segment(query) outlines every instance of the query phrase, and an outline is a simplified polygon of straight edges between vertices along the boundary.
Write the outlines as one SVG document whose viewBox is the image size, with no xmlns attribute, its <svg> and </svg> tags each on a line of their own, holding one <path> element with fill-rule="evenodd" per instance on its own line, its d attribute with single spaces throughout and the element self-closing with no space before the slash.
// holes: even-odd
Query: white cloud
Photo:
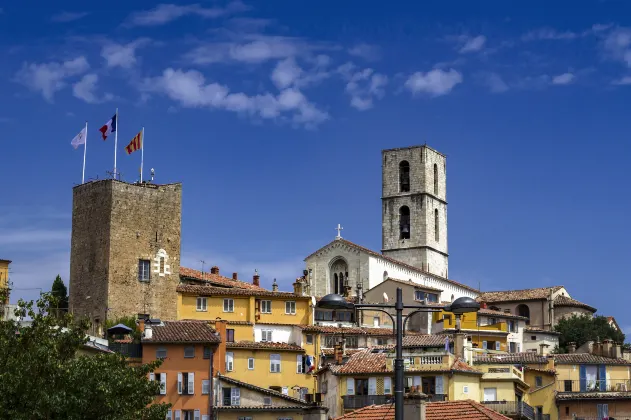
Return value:
<svg viewBox="0 0 631 420">
<path fill-rule="evenodd" d="M 74 59 L 66 61 L 62 63 L 58 62 L 43 63 L 39 64 L 35 63 L 24 63 L 20 71 L 16 73 L 15 80 L 35 92 L 39 92 L 47 101 L 52 102 L 55 94 L 67 85 L 66 80 L 72 77 L 83 73 L 89 69 L 89 64 L 84 56 L 80 56 Z"/>
<path fill-rule="evenodd" d="M 109 93 L 104 94 L 99 97 L 96 93 L 98 81 L 98 75 L 94 74 L 87 74 L 78 82 L 73 85 L 73 95 L 89 104 L 94 104 L 104 102 L 113 99 L 113 95 Z"/>
<path fill-rule="evenodd" d="M 483 76 L 483 82 L 489 89 L 493 93 L 502 93 L 508 91 L 509 87 L 505 81 L 501 77 L 501 76 L 496 73 L 490 73 Z"/>
<path fill-rule="evenodd" d="M 204 18 L 218 18 L 230 14 L 248 10 L 249 8 L 239 1 L 233 1 L 225 7 L 217 7 L 205 8 L 197 4 L 184 5 L 170 4 L 160 4 L 153 9 L 134 13 L 127 19 L 127 26 L 156 26 L 165 24 L 185 16 L 194 15 Z"/>
<path fill-rule="evenodd" d="M 426 93 L 434 97 L 449 94 L 455 86 L 463 81 L 462 74 L 453 69 L 446 71 L 438 69 L 434 69 L 426 73 L 420 72 L 416 72 L 409 77 L 405 83 L 405 87 L 414 94 Z"/>
<path fill-rule="evenodd" d="M 459 53 L 466 53 L 475 52 L 479 51 L 483 49 L 486 41 L 486 36 L 481 35 L 474 37 L 464 37 L 464 45 L 460 48 Z"/>
<path fill-rule="evenodd" d="M 168 68 L 163 72 L 162 76 L 146 79 L 141 89 L 147 92 L 161 93 L 185 107 L 205 107 L 226 110 L 265 119 L 275 119 L 292 122 L 294 125 L 312 128 L 328 119 L 329 115 L 315 106 L 296 88 L 288 88 L 280 91 L 278 95 L 268 93 L 251 96 L 244 93 L 231 93 L 227 86 L 216 83 L 206 83 L 205 77 L 199 71 L 193 70 L 186 71 Z"/>
<path fill-rule="evenodd" d="M 621 78 L 613 81 L 612 84 L 617 85 L 631 85 L 631 76 L 625 76 Z"/>
<path fill-rule="evenodd" d="M 127 69 L 131 68 L 136 64 L 137 60 L 135 53 L 137 48 L 141 47 L 149 43 L 149 39 L 141 38 L 127 44 L 110 43 L 104 46 L 101 51 L 101 55 L 106 61 L 108 67 L 119 67 Z"/>
<path fill-rule="evenodd" d="M 570 84 L 574 82 L 576 77 L 574 74 L 567 72 L 556 76 L 552 78 L 552 84 L 557 85 L 565 85 Z"/>
<path fill-rule="evenodd" d="M 525 34 L 521 37 L 522 41 L 551 40 L 570 40 L 578 38 L 579 34 L 570 31 L 560 32 L 550 28 L 540 28 L 529 32 Z"/>
<path fill-rule="evenodd" d="M 627 67 L 631 67 L 631 28 L 622 27 L 614 30 L 608 34 L 603 42 L 603 46 L 606 53 L 609 56 L 613 59 L 625 63 Z"/>
<path fill-rule="evenodd" d="M 348 52 L 351 56 L 354 56 L 362 58 L 368 61 L 373 61 L 378 60 L 381 56 L 381 49 L 377 46 L 364 43 L 361 43 L 349 49 Z"/>
<path fill-rule="evenodd" d="M 352 73 L 354 66 L 351 62 L 339 67 L 338 72 L 344 76 L 348 81 L 345 90 L 351 97 L 350 105 L 360 111 L 367 110 L 373 107 L 374 98 L 381 99 L 385 93 L 384 89 L 388 82 L 388 78 L 384 75 L 376 72 L 372 69 L 368 68 Z"/>
<path fill-rule="evenodd" d="M 65 23 L 73 21 L 79 20 L 89 15 L 89 12 L 68 12 L 64 11 L 54 15 L 50 19 L 51 21 L 57 23 Z"/>
<path fill-rule="evenodd" d="M 302 75 L 303 71 L 296 63 L 295 59 L 292 57 L 291 57 L 279 62 L 273 71 L 271 77 L 273 81 L 277 88 L 282 89 L 290 86 L 294 84 L 299 78 Z"/>
</svg>

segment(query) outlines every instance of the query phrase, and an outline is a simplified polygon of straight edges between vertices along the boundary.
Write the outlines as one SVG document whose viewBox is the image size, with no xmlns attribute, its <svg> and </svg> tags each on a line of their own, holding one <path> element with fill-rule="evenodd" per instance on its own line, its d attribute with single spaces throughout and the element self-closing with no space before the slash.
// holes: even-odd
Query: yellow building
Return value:
<svg viewBox="0 0 631 420">
<path fill-rule="evenodd" d="M 0 294 L 0 304 L 4 303 L 5 304 L 9 304 L 9 266 L 12 261 L 8 260 L 0 259 L 0 291 L 2 291 Z"/>
</svg>

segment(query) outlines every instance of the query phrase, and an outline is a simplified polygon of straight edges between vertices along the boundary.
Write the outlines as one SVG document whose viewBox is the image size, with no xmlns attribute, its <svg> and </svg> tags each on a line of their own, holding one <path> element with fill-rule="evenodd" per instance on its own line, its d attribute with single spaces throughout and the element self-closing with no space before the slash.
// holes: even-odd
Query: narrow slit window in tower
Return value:
<svg viewBox="0 0 631 420">
<path fill-rule="evenodd" d="M 405 206 L 401 206 L 399 214 L 400 220 L 400 239 L 410 239 L 410 212 L 409 207 Z"/>
<path fill-rule="evenodd" d="M 399 165 L 400 187 L 400 192 L 410 192 L 410 164 L 406 161 L 402 161 Z"/>
<path fill-rule="evenodd" d="M 439 229 L 439 218 L 438 211 L 436 208 L 434 211 L 434 221 L 435 227 L 434 225 L 435 233 L 435 241 L 438 242 L 440 238 Z"/>
<path fill-rule="evenodd" d="M 434 164 L 433 170 L 434 172 L 434 194 L 437 195 L 438 195 L 438 171 L 437 164 Z"/>
</svg>

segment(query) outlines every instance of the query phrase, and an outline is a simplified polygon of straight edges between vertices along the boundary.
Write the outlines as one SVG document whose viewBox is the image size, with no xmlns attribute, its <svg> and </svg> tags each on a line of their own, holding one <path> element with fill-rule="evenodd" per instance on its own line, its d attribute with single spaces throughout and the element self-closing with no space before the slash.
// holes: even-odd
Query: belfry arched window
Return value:
<svg viewBox="0 0 631 420">
<path fill-rule="evenodd" d="M 410 225 L 410 209 L 406 206 L 402 206 L 399 211 L 400 231 L 400 239 L 409 239 L 410 237 L 411 226 Z"/>
<path fill-rule="evenodd" d="M 410 167 L 409 162 L 405 161 L 401 161 L 399 165 L 399 174 L 400 188 L 400 192 L 410 192 Z"/>
</svg>

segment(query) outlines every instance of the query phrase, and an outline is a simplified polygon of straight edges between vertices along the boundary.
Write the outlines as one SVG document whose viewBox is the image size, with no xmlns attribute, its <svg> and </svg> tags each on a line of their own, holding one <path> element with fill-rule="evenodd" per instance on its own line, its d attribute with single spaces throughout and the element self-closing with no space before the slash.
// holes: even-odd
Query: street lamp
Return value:
<svg viewBox="0 0 631 420">
<path fill-rule="evenodd" d="M 391 319 L 396 327 L 396 355 L 394 363 L 395 381 L 395 420 L 404 420 L 404 413 L 403 415 L 404 403 L 403 395 L 404 389 L 404 369 L 402 352 L 403 344 L 403 332 L 405 328 L 405 324 L 411 316 L 421 312 L 438 312 L 442 310 L 454 313 L 459 316 L 465 313 L 476 312 L 480 309 L 480 304 L 473 299 L 468 297 L 461 297 L 455 300 L 451 304 L 444 306 L 429 306 L 424 304 L 412 305 L 403 305 L 402 289 L 397 287 L 396 294 L 396 300 L 394 305 L 380 304 L 356 304 L 347 301 L 344 297 L 337 294 L 330 294 L 325 296 L 318 302 L 317 307 L 336 310 L 370 309 L 382 312 L 388 315 Z M 392 316 L 386 309 L 395 309 L 395 313 L 396 321 Z M 404 322 L 403 309 L 412 309 L 412 311 L 406 315 Z"/>
</svg>

